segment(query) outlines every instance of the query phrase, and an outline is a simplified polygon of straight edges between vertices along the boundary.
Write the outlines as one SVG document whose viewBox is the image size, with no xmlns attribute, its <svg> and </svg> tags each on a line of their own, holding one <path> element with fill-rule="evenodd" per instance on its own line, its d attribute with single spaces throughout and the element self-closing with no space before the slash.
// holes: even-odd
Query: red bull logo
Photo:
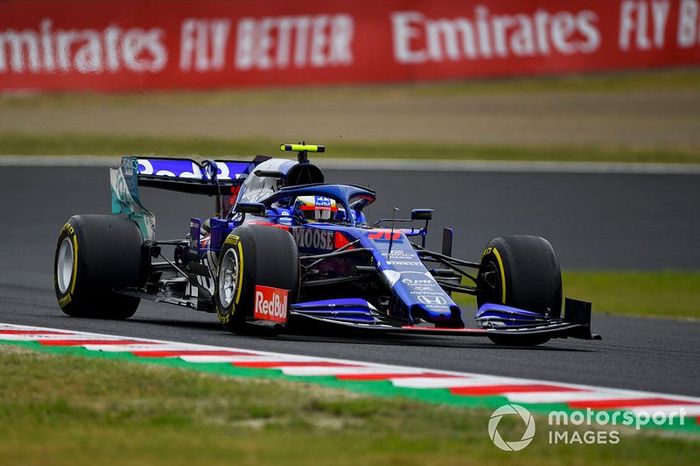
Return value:
<svg viewBox="0 0 700 466">
<path fill-rule="evenodd" d="M 255 291 L 255 297 L 254 318 L 257 319 L 281 323 L 286 323 L 287 319 L 288 301 L 288 290 L 277 288 L 257 285 Z"/>
</svg>

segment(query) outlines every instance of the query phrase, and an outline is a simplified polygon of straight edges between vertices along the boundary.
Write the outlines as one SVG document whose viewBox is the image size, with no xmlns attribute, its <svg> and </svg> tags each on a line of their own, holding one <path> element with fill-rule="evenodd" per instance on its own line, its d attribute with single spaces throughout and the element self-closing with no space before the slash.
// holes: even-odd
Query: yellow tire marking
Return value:
<svg viewBox="0 0 700 466">
<path fill-rule="evenodd" d="M 235 304 L 238 305 L 240 298 L 242 287 L 243 272 L 244 262 L 243 256 L 242 245 L 240 240 L 237 245 L 239 260 L 239 271 L 237 281 L 238 288 L 236 293 Z"/>
<path fill-rule="evenodd" d="M 74 294 L 74 291 L 77 279 L 78 252 L 77 236 L 72 235 L 72 239 L 74 250 L 73 265 L 73 269 L 70 290 L 69 290 L 71 295 Z"/>
<path fill-rule="evenodd" d="M 499 253 L 495 246 L 492 250 L 497 261 L 500 271 L 502 287 L 502 304 L 506 305 L 506 279 L 504 269 L 503 262 Z"/>
<path fill-rule="evenodd" d="M 66 307 L 65 306 L 71 302 L 72 298 L 70 293 L 68 293 L 59 300 L 59 306 L 62 308 Z"/>
</svg>

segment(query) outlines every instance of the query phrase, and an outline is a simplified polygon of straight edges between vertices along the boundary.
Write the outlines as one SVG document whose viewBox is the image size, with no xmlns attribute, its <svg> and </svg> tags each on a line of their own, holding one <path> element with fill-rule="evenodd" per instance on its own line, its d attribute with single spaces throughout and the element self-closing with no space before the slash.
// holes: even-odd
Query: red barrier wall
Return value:
<svg viewBox="0 0 700 466">
<path fill-rule="evenodd" d="M 48 1 L 0 1 L 0 90 L 85 90 L 108 91 L 160 89 L 201 89 L 248 86 L 407 81 L 452 78 L 548 74 L 601 70 L 700 65 L 700 5 L 698 0 L 389 0 L 287 1 L 277 0 L 179 1 L 151 0 L 87 1 L 54 0 Z"/>
</svg>

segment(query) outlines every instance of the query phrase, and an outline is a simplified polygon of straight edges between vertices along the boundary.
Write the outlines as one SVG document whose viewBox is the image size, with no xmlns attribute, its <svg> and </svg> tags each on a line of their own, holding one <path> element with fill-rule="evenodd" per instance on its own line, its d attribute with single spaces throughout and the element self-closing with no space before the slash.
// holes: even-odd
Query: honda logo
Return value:
<svg viewBox="0 0 700 466">
<path fill-rule="evenodd" d="M 419 301 L 424 304 L 429 305 L 443 305 L 447 304 L 447 302 L 444 297 L 438 296 L 430 296 L 420 295 L 422 296 L 418 296 Z"/>
</svg>

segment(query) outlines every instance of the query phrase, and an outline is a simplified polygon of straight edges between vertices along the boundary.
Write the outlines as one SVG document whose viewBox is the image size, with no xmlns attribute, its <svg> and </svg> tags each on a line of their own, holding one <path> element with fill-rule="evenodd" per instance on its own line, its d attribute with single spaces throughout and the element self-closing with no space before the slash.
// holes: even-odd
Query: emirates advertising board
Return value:
<svg viewBox="0 0 700 466">
<path fill-rule="evenodd" d="M 502 0 L 463 1 L 445 0 L 260 1 L 128 0 L 114 1 L 0 0 L 0 90 L 5 92 L 86 90 L 104 92 L 417 81 L 502 76 L 547 75 L 580 72 L 700 65 L 700 5 L 698 0 Z"/>
</svg>

